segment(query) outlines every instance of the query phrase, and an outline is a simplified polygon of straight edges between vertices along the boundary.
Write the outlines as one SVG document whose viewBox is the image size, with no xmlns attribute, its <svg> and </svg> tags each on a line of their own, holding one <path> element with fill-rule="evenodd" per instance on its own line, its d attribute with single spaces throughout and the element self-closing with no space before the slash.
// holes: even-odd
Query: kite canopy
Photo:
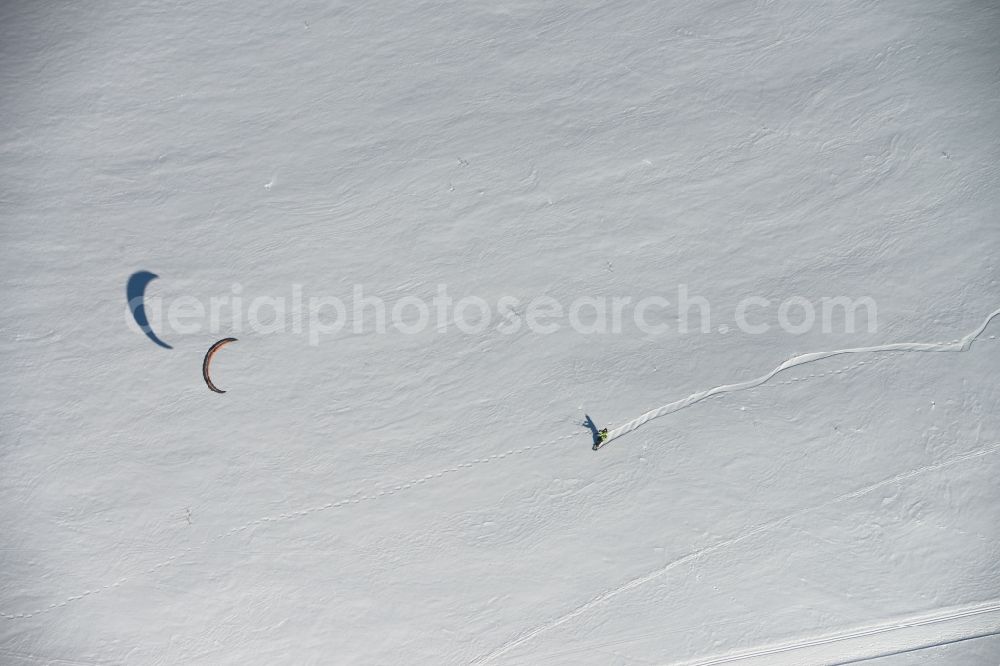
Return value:
<svg viewBox="0 0 1000 666">
<path fill-rule="evenodd" d="M 209 373 L 211 360 L 217 351 L 226 345 L 237 340 L 236 338 L 229 337 L 220 340 L 214 343 L 208 350 L 204 358 L 202 370 L 203 378 L 210 390 L 219 393 L 225 393 L 226 391 L 218 388 L 212 381 Z"/>
</svg>

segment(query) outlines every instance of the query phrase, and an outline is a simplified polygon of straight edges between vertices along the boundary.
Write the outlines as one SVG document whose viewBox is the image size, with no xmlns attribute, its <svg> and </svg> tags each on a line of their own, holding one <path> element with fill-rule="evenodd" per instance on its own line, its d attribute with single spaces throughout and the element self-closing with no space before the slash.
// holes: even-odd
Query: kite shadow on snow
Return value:
<svg viewBox="0 0 1000 666">
<path fill-rule="evenodd" d="M 150 340 L 164 348 L 172 350 L 172 346 L 160 339 L 152 329 L 147 318 L 144 305 L 144 296 L 146 288 L 150 282 L 159 276 L 147 271 L 138 271 L 130 276 L 126 286 L 126 295 L 130 310 L 137 324 Z"/>
</svg>

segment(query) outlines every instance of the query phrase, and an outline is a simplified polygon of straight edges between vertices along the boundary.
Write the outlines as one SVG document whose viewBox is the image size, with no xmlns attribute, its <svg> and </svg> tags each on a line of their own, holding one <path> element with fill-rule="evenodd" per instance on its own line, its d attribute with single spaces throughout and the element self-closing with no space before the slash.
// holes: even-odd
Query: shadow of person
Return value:
<svg viewBox="0 0 1000 666">
<path fill-rule="evenodd" d="M 600 432 L 589 415 L 585 415 L 585 420 L 582 425 L 591 431 L 593 439 L 593 447 L 595 450 L 600 447 L 603 440 Z"/>
</svg>

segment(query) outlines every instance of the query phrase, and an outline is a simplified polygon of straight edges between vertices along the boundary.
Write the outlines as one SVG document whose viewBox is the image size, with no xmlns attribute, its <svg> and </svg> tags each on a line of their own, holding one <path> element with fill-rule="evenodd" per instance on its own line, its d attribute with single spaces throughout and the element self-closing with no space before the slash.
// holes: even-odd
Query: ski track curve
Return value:
<svg viewBox="0 0 1000 666">
<path fill-rule="evenodd" d="M 604 592 L 564 614 L 546 623 L 530 629 L 485 655 L 477 658 L 471 663 L 477 666 L 489 663 L 545 633 L 628 591 L 660 577 L 689 562 L 725 549 L 782 526 L 802 516 L 838 503 L 866 495 L 886 486 L 901 482 L 926 473 L 942 469 L 1000 451 L 1000 442 L 990 446 L 949 458 L 943 461 L 922 466 L 832 498 L 821 503 L 800 509 L 708 546 L 695 550 L 641 576 L 634 578 L 619 586 Z"/>
<path fill-rule="evenodd" d="M 886 352 L 964 352 L 969 350 L 971 346 L 985 330 L 991 321 L 1000 314 L 1000 307 L 986 317 L 979 327 L 961 339 L 948 343 L 894 343 L 882 345 L 813 352 L 795 356 L 785 361 L 766 374 L 743 382 L 718 386 L 692 394 L 685 398 L 663 405 L 609 431 L 606 439 L 597 449 L 603 448 L 616 439 L 633 431 L 651 420 L 682 410 L 713 396 L 751 389 L 763 385 L 779 373 L 788 369 L 839 355 L 854 354 L 866 354 Z"/>
<path fill-rule="evenodd" d="M 563 440 L 581 437 L 579 431 L 562 435 L 531 445 L 520 447 L 467 462 L 455 464 L 442 470 L 395 484 L 367 494 L 358 491 L 341 499 L 290 512 L 260 517 L 198 542 L 143 570 L 120 577 L 112 582 L 91 588 L 28 612 L 12 613 L 0 611 L 0 619 L 11 620 L 27 619 L 65 607 L 71 603 L 114 589 L 132 580 L 153 574 L 189 554 L 206 548 L 229 537 L 253 528 L 276 522 L 304 517 L 312 514 L 379 499 L 423 485 L 432 480 L 483 464 L 540 449 Z M 854 364 L 827 371 L 773 383 L 768 386 L 788 385 L 811 379 L 840 374 L 869 365 L 871 361 L 860 361 Z M 701 397 L 672 411 L 677 411 L 713 395 L 730 392 L 716 389 L 693 395 Z M 971 340 L 964 344 L 971 344 L 985 329 L 989 322 L 1000 313 L 1000 308 L 987 318 L 983 325 L 963 341 L 971 336 Z M 815 358 L 790 365 L 791 359 L 770 374 L 768 379 L 779 371 L 819 359 Z M 823 358 L 844 353 L 853 353 L 857 350 L 843 350 L 835 352 L 821 352 Z M 766 379 L 752 386 L 742 386 L 739 390 L 752 389 L 765 383 Z M 894 348 L 883 351 L 907 351 Z M 613 432 L 621 431 L 622 425 Z M 997 336 L 990 336 L 991 341 Z M 619 432 L 615 437 L 625 433 Z"/>
</svg>

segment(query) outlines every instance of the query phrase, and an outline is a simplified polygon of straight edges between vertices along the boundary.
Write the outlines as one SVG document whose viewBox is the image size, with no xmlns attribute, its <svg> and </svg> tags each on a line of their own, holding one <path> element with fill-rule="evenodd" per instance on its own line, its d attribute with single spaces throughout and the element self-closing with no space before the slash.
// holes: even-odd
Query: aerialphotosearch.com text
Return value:
<svg viewBox="0 0 1000 666">
<path fill-rule="evenodd" d="M 349 297 L 308 294 L 302 284 L 293 284 L 286 295 L 250 295 L 236 282 L 229 293 L 200 298 L 188 294 L 170 299 L 147 297 L 143 303 L 129 303 L 131 309 L 143 304 L 151 327 L 181 335 L 204 332 L 234 334 L 249 331 L 260 334 L 288 333 L 308 336 L 309 345 L 317 345 L 341 332 L 415 335 L 429 332 L 477 335 L 490 330 L 507 335 L 528 332 L 544 336 L 566 330 L 585 335 L 621 334 L 633 328 L 645 335 L 739 332 L 756 336 L 776 329 L 797 336 L 817 329 L 824 333 L 852 333 L 861 330 L 877 332 L 877 305 L 871 297 L 826 296 L 812 299 L 795 295 L 780 299 L 750 295 L 735 303 L 714 305 L 705 297 L 691 292 L 686 284 L 678 285 L 671 299 L 662 295 L 628 296 L 580 296 L 568 299 L 539 294 L 530 298 L 505 295 L 490 301 L 474 294 L 455 298 L 444 283 L 437 285 L 436 293 L 429 298 L 410 295 L 388 300 L 366 290 L 364 285 L 354 285 Z M 130 327 L 139 329 L 128 315 Z"/>
</svg>

